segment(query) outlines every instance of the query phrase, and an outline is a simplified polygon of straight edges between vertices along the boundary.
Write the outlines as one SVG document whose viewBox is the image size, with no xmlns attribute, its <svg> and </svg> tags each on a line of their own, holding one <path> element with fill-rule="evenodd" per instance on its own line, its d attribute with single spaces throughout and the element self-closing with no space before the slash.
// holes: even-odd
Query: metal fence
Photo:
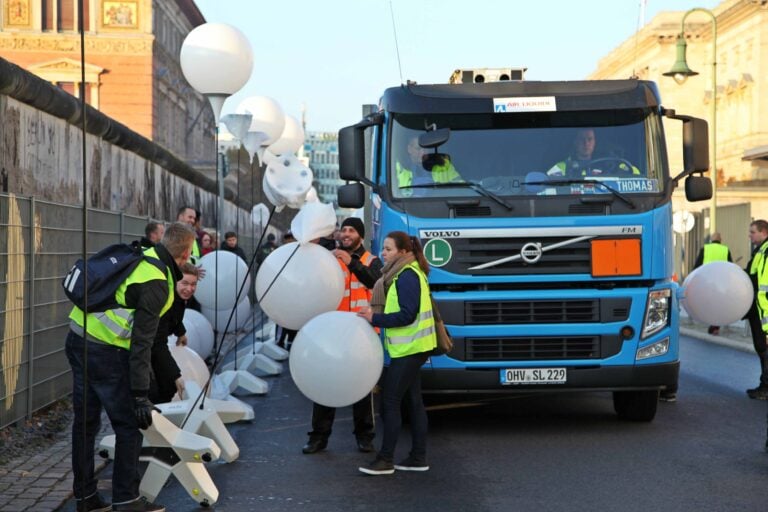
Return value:
<svg viewBox="0 0 768 512">
<path fill-rule="evenodd" d="M 64 342 L 68 329 L 71 304 L 64 294 L 60 282 L 73 263 L 82 256 L 83 236 L 83 206 L 61 204 L 0 193 L 0 336 L 0 428 L 30 417 L 34 412 L 59 400 L 72 392 L 70 370 L 64 351 Z M 146 223 L 154 219 L 101 210 L 88 209 L 87 251 L 91 254 L 110 244 L 135 240 L 143 236 Z M 257 233 L 240 233 L 239 244 L 249 254 L 253 254 Z"/>
</svg>

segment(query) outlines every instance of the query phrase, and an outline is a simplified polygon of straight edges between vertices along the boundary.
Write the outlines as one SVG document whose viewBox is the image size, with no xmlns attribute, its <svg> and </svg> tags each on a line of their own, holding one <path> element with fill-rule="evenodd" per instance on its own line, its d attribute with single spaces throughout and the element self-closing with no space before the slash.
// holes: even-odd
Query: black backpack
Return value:
<svg viewBox="0 0 768 512">
<path fill-rule="evenodd" d="M 109 246 L 90 257 L 85 263 L 79 258 L 61 282 L 67 297 L 79 308 L 87 313 L 100 312 L 121 307 L 115 300 L 115 295 L 118 288 L 136 268 L 143 258 L 159 266 L 165 273 L 165 265 L 159 260 L 146 256 L 138 242 L 130 244 L 115 244 Z M 85 302 L 85 270 L 86 265 L 88 278 L 87 296 L 88 300 L 87 309 Z"/>
</svg>

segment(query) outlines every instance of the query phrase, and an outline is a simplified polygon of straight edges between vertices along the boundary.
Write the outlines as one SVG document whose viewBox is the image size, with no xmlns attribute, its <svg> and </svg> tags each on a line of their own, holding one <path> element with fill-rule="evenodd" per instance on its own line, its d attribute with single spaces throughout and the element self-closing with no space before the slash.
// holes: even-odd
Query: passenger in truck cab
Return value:
<svg viewBox="0 0 768 512">
<path fill-rule="evenodd" d="M 570 153 L 566 158 L 554 164 L 547 172 L 548 176 L 572 178 L 607 175 L 616 175 L 637 176 L 641 175 L 641 171 L 619 155 L 615 155 L 600 157 L 595 152 L 597 141 L 595 130 L 591 128 L 577 129 Z"/>
<path fill-rule="evenodd" d="M 397 185 L 405 197 L 412 195 L 413 189 L 407 188 L 414 185 L 436 183 L 462 182 L 463 180 L 447 154 L 437 158 L 433 157 L 428 158 L 428 150 L 419 146 L 418 137 L 414 136 L 409 142 L 407 148 L 407 157 L 402 160 L 398 159 L 395 164 L 395 176 Z M 431 168 L 427 170 L 424 166 L 428 160 Z"/>
</svg>

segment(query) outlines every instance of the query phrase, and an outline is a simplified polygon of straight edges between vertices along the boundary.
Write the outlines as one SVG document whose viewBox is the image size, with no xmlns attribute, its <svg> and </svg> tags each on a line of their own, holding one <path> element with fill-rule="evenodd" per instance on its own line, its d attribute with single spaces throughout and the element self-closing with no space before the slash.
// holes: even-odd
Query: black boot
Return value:
<svg viewBox="0 0 768 512">
<path fill-rule="evenodd" d="M 758 387 L 747 390 L 747 393 L 751 399 L 768 400 L 768 353 L 764 353 L 759 355 L 761 368 L 760 383 Z"/>
</svg>

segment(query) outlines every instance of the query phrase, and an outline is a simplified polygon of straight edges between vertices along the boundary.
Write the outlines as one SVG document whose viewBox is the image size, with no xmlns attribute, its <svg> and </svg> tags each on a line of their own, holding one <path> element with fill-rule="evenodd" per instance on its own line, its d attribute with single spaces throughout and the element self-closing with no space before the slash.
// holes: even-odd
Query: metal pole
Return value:
<svg viewBox="0 0 768 512">
<path fill-rule="evenodd" d="M 717 174 L 718 176 L 717 167 L 717 101 L 716 59 L 717 43 L 717 23 L 716 18 L 713 12 L 707 9 L 698 7 L 688 10 L 683 17 L 681 27 L 681 34 L 685 34 L 685 21 L 689 14 L 696 12 L 701 12 L 706 14 L 711 18 L 712 24 L 712 90 L 711 113 L 711 140 L 710 144 L 711 152 L 711 177 L 713 184 L 713 190 L 710 208 L 710 222 L 709 231 L 710 235 L 716 231 L 717 203 Z"/>
</svg>

